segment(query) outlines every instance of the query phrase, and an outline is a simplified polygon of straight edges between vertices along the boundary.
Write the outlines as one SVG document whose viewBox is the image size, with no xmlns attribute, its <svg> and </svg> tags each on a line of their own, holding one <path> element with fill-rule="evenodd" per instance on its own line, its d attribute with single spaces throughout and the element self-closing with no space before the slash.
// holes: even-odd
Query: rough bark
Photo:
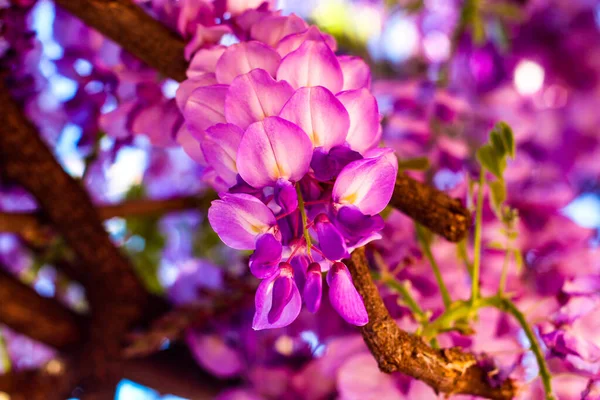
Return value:
<svg viewBox="0 0 600 400">
<path fill-rule="evenodd" d="M 165 27 L 130 0 L 55 0 L 56 4 L 119 44 L 126 50 L 146 63 L 165 76 L 182 82 L 186 77 L 187 62 L 184 57 L 184 51 L 185 43 L 179 36 Z"/>
<path fill-rule="evenodd" d="M 370 273 L 364 247 L 354 251 L 351 259 L 347 263 L 357 289 L 364 301 L 370 321 L 360 329 L 362 336 L 382 371 L 387 373 L 400 372 L 421 380 L 437 391 L 448 394 L 465 394 L 481 396 L 486 398 L 502 400 L 512 399 L 516 394 L 516 387 L 513 381 L 508 379 L 499 387 L 493 387 L 488 381 L 485 371 L 478 367 L 475 358 L 472 354 L 462 352 L 460 348 L 436 350 L 427 345 L 423 340 L 400 329 L 387 310 Z"/>
<path fill-rule="evenodd" d="M 91 201 L 84 189 L 63 170 L 39 136 L 35 127 L 26 118 L 1 81 L 0 87 L 0 172 L 5 178 L 22 186 L 35 197 L 45 217 L 65 239 L 79 259 L 79 273 L 85 277 L 86 291 L 92 310 L 89 332 L 89 342 L 80 350 L 76 368 L 82 377 L 90 378 L 90 381 L 107 379 L 108 366 L 120 356 L 121 342 L 124 335 L 143 314 L 147 296 L 128 261 L 111 242 Z"/>
<path fill-rule="evenodd" d="M 41 297 L 32 288 L 18 281 L 0 268 L 0 322 L 16 331 L 41 342 L 56 348 L 65 349 L 80 342 L 83 337 L 83 328 L 84 319 L 52 299 Z"/>
<path fill-rule="evenodd" d="M 395 190 L 390 204 L 433 232 L 453 242 L 458 242 L 467 236 L 471 222 L 470 212 L 465 208 L 460 200 L 452 198 L 445 193 L 414 179 L 401 172 L 397 179 Z"/>
</svg>

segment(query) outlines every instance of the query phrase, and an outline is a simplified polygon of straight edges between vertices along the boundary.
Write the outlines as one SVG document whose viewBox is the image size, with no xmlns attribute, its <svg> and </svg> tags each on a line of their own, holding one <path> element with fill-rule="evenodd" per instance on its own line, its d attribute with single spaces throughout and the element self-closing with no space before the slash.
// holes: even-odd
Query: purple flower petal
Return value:
<svg viewBox="0 0 600 400">
<path fill-rule="evenodd" d="M 280 178 L 294 182 L 299 181 L 308 171 L 312 154 L 312 144 L 306 134 L 294 124 L 279 117 L 267 117 L 262 121 L 256 122 L 249 126 L 242 138 L 237 156 L 237 167 L 240 175 L 247 183 L 256 188 L 266 187 L 275 184 Z"/>
<path fill-rule="evenodd" d="M 294 91 L 292 87 L 286 82 L 278 82 L 274 80 L 268 72 L 262 69 L 255 69 L 246 74 L 241 75 L 234 79 L 231 85 L 225 101 L 225 114 L 228 122 L 238 125 L 240 128 L 245 129 L 254 122 L 263 120 L 266 117 L 278 115 L 284 105 L 292 95 Z"/>
<path fill-rule="evenodd" d="M 339 313 L 341 317 L 349 323 L 359 326 L 364 326 L 368 321 L 368 315 L 364 305 L 363 300 L 352 283 L 352 279 L 350 273 L 345 265 L 340 262 L 335 262 L 327 275 L 327 281 L 330 287 L 329 294 L 330 301 L 334 309 Z"/>
<path fill-rule="evenodd" d="M 369 235 L 384 228 L 384 220 L 378 215 L 370 216 L 362 214 L 359 209 L 354 206 L 344 206 L 339 209 L 336 218 L 336 224 L 345 237 L 352 239 L 358 239 Z"/>
<path fill-rule="evenodd" d="M 262 281 L 257 290 L 255 297 L 255 314 L 253 319 L 252 328 L 255 330 L 278 328 L 284 327 L 290 324 L 296 319 L 300 312 L 302 303 L 301 297 L 292 275 L 291 267 L 282 267 L 282 271 Z M 279 314 L 277 319 L 269 323 L 269 314 L 273 305 L 274 289 L 275 281 L 279 279 L 282 273 L 284 279 L 289 281 L 283 284 L 283 286 L 287 283 L 291 283 L 291 294 L 288 301 L 281 310 L 272 314 Z"/>
<path fill-rule="evenodd" d="M 267 44 L 273 47 L 283 38 L 291 34 L 301 32 L 306 30 L 308 26 L 303 19 L 294 14 L 287 16 L 275 15 L 266 17 L 258 23 L 253 25 L 251 31 L 251 37 Z"/>
<path fill-rule="evenodd" d="M 296 124 L 307 133 L 315 147 L 322 147 L 328 151 L 334 146 L 341 145 L 345 142 L 350 124 L 349 116 L 346 110 L 339 100 L 326 88 L 319 86 L 314 87 L 308 87 L 297 90 L 285 105 L 279 115 L 283 118 Z"/>
<path fill-rule="evenodd" d="M 319 243 L 319 247 L 327 259 L 332 260 L 339 260 L 349 256 L 343 235 L 329 219 L 325 214 L 319 214 L 315 219 L 315 223 L 314 227 L 317 233 Z"/>
<path fill-rule="evenodd" d="M 256 197 L 246 194 L 222 194 L 222 199 L 213 201 L 208 212 L 208 219 L 212 227 L 224 243 L 230 247 L 240 250 L 251 250 L 255 249 L 255 241 L 258 236 L 268 231 L 276 225 L 276 220 L 271 210 Z"/>
<path fill-rule="evenodd" d="M 277 271 L 279 263 L 281 259 L 282 249 L 281 241 L 277 239 L 274 235 L 268 233 L 260 235 L 256 241 L 255 249 L 254 253 L 250 256 L 250 261 L 249 266 L 253 275 L 260 279 L 267 278 Z"/>
<path fill-rule="evenodd" d="M 280 319 L 286 306 L 288 305 L 292 297 L 295 284 L 292 274 L 283 273 L 283 269 L 279 277 L 275 281 L 273 285 L 272 298 L 272 305 L 270 311 L 269 309 L 267 320 L 271 324 Z"/>
<path fill-rule="evenodd" d="M 282 61 L 277 72 L 277 80 L 286 80 L 295 88 L 315 86 L 324 86 L 332 92 L 337 93 L 343 88 L 343 75 L 338 61 L 333 51 L 322 41 L 306 41 L 296 50 L 287 55 Z"/>
<path fill-rule="evenodd" d="M 337 51 L 337 44 L 335 40 L 331 35 L 321 32 L 317 26 L 312 26 L 304 31 L 284 37 L 277 46 L 278 53 L 283 57 L 296 50 L 306 41 L 324 41 L 333 52 Z"/>
<path fill-rule="evenodd" d="M 322 282 L 321 267 L 318 263 L 314 262 L 308 266 L 306 274 L 306 280 L 303 292 L 303 297 L 307 308 L 311 313 L 315 313 L 320 307 L 322 295 Z"/>
<path fill-rule="evenodd" d="M 244 364 L 242 356 L 240 352 L 228 346 L 221 336 L 214 334 L 210 335 L 200 334 L 188 328 L 185 335 L 186 342 L 194 358 L 200 365 L 211 373 L 221 378 L 232 378 L 237 376 L 242 372 Z"/>
<path fill-rule="evenodd" d="M 315 148 L 311 162 L 311 167 L 314 171 L 314 174 L 317 179 L 323 181 L 328 181 L 337 176 L 346 165 L 353 161 L 361 159 L 363 157 L 359 153 L 352 150 L 346 146 L 334 146 L 328 153 L 322 148 Z"/>
<path fill-rule="evenodd" d="M 232 186 L 236 184 L 237 170 L 235 159 L 243 133 L 241 129 L 232 124 L 217 124 L 207 129 L 205 134 L 201 142 L 201 148 L 207 162 L 228 185 Z"/>
<path fill-rule="evenodd" d="M 274 193 L 274 197 L 276 202 L 284 211 L 288 213 L 293 211 L 298 208 L 298 198 L 296 190 L 294 185 L 290 181 L 280 179 L 276 182 Z"/>
<path fill-rule="evenodd" d="M 369 89 L 371 82 L 371 72 L 369 67 L 360 57 L 346 56 L 340 56 L 338 58 L 344 77 L 344 82 L 343 89 L 344 91 L 365 88 Z"/>
<path fill-rule="evenodd" d="M 196 88 L 190 95 L 182 111 L 185 118 L 186 122 L 190 127 L 199 131 L 204 131 L 209 127 L 218 123 L 226 123 L 224 110 L 225 98 L 229 87 L 225 85 L 213 85 Z"/>
<path fill-rule="evenodd" d="M 237 76 L 245 74 L 256 68 L 264 69 L 274 77 L 282 57 L 280 57 L 276 51 L 262 43 L 255 41 L 250 41 L 232 45 L 225 51 L 218 61 L 216 67 L 216 76 L 219 83 L 230 84 Z"/>
<path fill-rule="evenodd" d="M 397 165 L 397 161 L 394 155 L 390 153 L 376 158 L 371 158 L 355 161 L 347 165 L 340 173 L 335 182 L 332 194 L 334 202 L 341 205 L 355 205 L 363 214 L 370 215 L 377 214 L 383 210 L 389 202 L 393 193 L 398 169 Z"/>
<path fill-rule="evenodd" d="M 346 91 L 338 94 L 337 97 L 345 107 L 350 117 L 350 126 L 346 140 L 352 149 L 357 151 L 362 154 L 371 148 L 377 146 L 381 137 L 381 129 L 379 117 L 379 113 L 376 98 L 365 88 L 356 90 Z"/>
</svg>

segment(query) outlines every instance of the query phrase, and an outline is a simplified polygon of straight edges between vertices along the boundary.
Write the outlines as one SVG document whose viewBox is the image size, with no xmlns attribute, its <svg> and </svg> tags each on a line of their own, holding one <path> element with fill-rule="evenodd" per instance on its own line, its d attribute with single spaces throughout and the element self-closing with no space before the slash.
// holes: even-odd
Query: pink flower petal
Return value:
<svg viewBox="0 0 600 400">
<path fill-rule="evenodd" d="M 306 41 L 324 41 L 334 53 L 337 49 L 337 44 L 335 40 L 331 35 L 321 32 L 318 27 L 312 26 L 308 29 L 298 33 L 288 35 L 281 40 L 277 46 L 278 53 L 283 57 L 296 50 Z"/>
<path fill-rule="evenodd" d="M 279 116 L 296 124 L 307 133 L 315 147 L 323 147 L 327 152 L 333 147 L 344 143 L 347 135 L 350 124 L 350 120 L 347 112 L 344 107 L 330 91 L 323 87 L 319 86 L 298 89 L 282 109 Z"/>
<path fill-rule="evenodd" d="M 213 125 L 226 122 L 224 109 L 225 99 L 228 89 L 228 85 L 212 85 L 195 89 L 188 98 L 183 110 L 183 114 L 187 123 L 191 128 L 202 131 Z"/>
<path fill-rule="evenodd" d="M 238 125 L 240 128 L 245 129 L 254 122 L 262 120 L 266 117 L 277 115 L 293 93 L 293 89 L 286 81 L 278 82 L 274 80 L 268 72 L 262 69 L 255 69 L 246 74 L 241 75 L 234 79 L 231 85 L 225 101 L 225 115 L 228 122 Z"/>
<path fill-rule="evenodd" d="M 250 41 L 232 45 L 226 50 L 217 62 L 216 71 L 217 82 L 222 83 L 229 84 L 238 76 L 247 73 L 256 68 L 260 68 L 265 70 L 274 77 L 281 59 L 278 53 L 270 47 L 256 41 Z"/>
<path fill-rule="evenodd" d="M 235 159 L 243 133 L 241 129 L 232 124 L 217 124 L 207 129 L 201 144 L 202 151 L 204 155 L 208 165 L 214 168 L 218 175 L 230 186 L 236 185 L 237 169 Z"/>
<path fill-rule="evenodd" d="M 192 58 L 187 71 L 186 72 L 188 78 L 192 78 L 198 75 L 201 75 L 207 72 L 215 73 L 217 62 L 226 49 L 226 46 L 218 45 L 210 48 L 201 49 L 196 52 Z"/>
<path fill-rule="evenodd" d="M 253 250 L 255 247 L 255 241 L 258 236 L 268 231 L 276 225 L 276 220 L 272 211 L 263 203 L 255 197 L 247 194 L 223 194 L 220 200 L 213 201 L 208 212 L 208 218 L 211 226 L 224 243 L 230 247 L 240 250 Z"/>
<path fill-rule="evenodd" d="M 239 174 L 247 183 L 256 188 L 260 188 L 273 185 L 281 178 L 294 182 L 299 181 L 308 171 L 312 154 L 312 144 L 306 133 L 294 124 L 279 117 L 267 117 L 262 121 L 256 122 L 249 126 L 242 138 L 237 156 L 237 166 Z"/>
<path fill-rule="evenodd" d="M 311 86 L 324 86 L 332 92 L 337 93 L 343 88 L 343 75 L 337 58 L 334 53 L 324 41 L 306 41 L 296 50 L 290 53 L 282 60 L 277 73 L 277 80 L 286 80 L 295 88 Z"/>
<path fill-rule="evenodd" d="M 365 88 L 369 89 L 371 82 L 371 72 L 369 67 L 360 57 L 346 56 L 340 56 L 338 58 L 344 77 L 343 91 Z"/>
<path fill-rule="evenodd" d="M 283 309 L 278 311 L 277 319 L 272 323 L 269 322 L 268 317 L 273 304 L 273 291 L 276 279 L 278 279 L 280 274 L 274 274 L 273 276 L 262 281 L 257 290 L 255 297 L 255 314 L 253 319 L 252 328 L 256 330 L 279 328 L 284 327 L 290 324 L 296 319 L 300 312 L 302 303 L 301 297 L 298 289 L 292 278 L 291 285 L 291 292 L 289 300 Z"/>
<path fill-rule="evenodd" d="M 180 83 L 175 96 L 178 106 L 182 111 L 185 107 L 185 105 L 191 94 L 194 90 L 200 87 L 208 86 L 217 84 L 215 74 L 213 73 L 201 73 Z"/>
<path fill-rule="evenodd" d="M 207 165 L 206 159 L 205 159 L 200 145 L 200 141 L 190 133 L 186 123 L 183 123 L 178 132 L 176 137 L 176 141 L 180 144 L 187 155 L 195 161 L 201 165 Z"/>
<path fill-rule="evenodd" d="M 364 152 L 377 145 L 381 136 L 381 129 L 377 102 L 375 98 L 368 90 L 363 88 L 355 90 L 347 91 L 338 94 L 337 97 L 345 107 L 349 114 L 350 118 L 350 128 L 346 139 L 352 149 L 364 154 Z"/>
<path fill-rule="evenodd" d="M 369 158 L 355 161 L 347 165 L 340 173 L 335 182 L 332 194 L 333 201 L 338 204 L 343 205 L 355 205 L 364 215 L 374 215 L 380 212 L 386 207 L 390 200 L 394 189 L 398 169 L 396 156 L 392 153 L 388 153 L 375 158 Z"/>
<path fill-rule="evenodd" d="M 251 37 L 274 47 L 280 40 L 288 35 L 304 31 L 309 27 L 303 19 L 294 14 L 287 16 L 276 15 L 267 17 L 263 19 L 258 23 L 253 25 L 251 31 Z"/>
</svg>

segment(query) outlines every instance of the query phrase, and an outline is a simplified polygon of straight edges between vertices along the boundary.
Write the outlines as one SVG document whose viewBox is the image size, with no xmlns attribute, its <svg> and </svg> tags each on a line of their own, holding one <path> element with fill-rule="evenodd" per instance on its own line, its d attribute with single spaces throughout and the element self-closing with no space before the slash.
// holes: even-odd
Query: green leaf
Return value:
<svg viewBox="0 0 600 400">
<path fill-rule="evenodd" d="M 502 138 L 500 133 L 495 130 L 490 133 L 490 141 L 494 149 L 499 157 L 504 157 L 508 150 L 505 146 L 505 144 Z"/>
<path fill-rule="evenodd" d="M 504 160 L 498 156 L 494 148 L 490 145 L 485 145 L 478 149 L 477 154 L 477 158 L 481 165 L 499 179 L 503 179 L 502 178 L 503 171 L 506 164 Z"/>
<path fill-rule="evenodd" d="M 417 170 L 421 171 L 429 169 L 430 165 L 428 157 L 415 157 L 417 158 L 403 159 L 405 160 L 399 159 L 398 162 L 398 168 L 401 170 Z"/>
<path fill-rule="evenodd" d="M 507 123 L 503 122 L 499 122 L 496 126 L 496 128 L 499 132 L 506 149 L 511 158 L 515 159 L 516 150 L 514 136 L 513 132 L 511 128 Z"/>
<path fill-rule="evenodd" d="M 506 199 L 506 188 L 505 184 L 503 180 L 495 180 L 497 181 L 490 182 L 489 185 L 491 193 L 492 208 L 496 211 L 497 215 L 501 210 L 501 206 Z"/>
<path fill-rule="evenodd" d="M 471 23 L 472 27 L 472 34 L 474 43 L 478 46 L 484 45 L 486 38 L 485 25 L 482 17 L 480 13 L 476 11 L 473 15 Z"/>
</svg>

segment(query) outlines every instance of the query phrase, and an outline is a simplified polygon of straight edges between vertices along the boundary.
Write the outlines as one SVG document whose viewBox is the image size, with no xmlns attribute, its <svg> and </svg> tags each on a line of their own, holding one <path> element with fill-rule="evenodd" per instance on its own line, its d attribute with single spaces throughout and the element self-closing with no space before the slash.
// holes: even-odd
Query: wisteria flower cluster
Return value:
<svg viewBox="0 0 600 400">
<path fill-rule="evenodd" d="M 330 301 L 338 313 L 351 324 L 365 325 L 368 318 L 362 299 L 354 287 L 349 270 L 341 260 L 349 256 L 354 249 L 380 237 L 383 221 L 379 214 L 387 205 L 393 192 L 397 170 L 397 160 L 391 149 L 379 148 L 381 129 L 377 103 L 370 91 L 370 69 L 360 58 L 335 55 L 336 44 L 333 38 L 308 25 L 296 15 L 284 16 L 266 11 L 251 10 L 240 17 L 250 22 L 250 39 L 227 47 L 220 46 L 199 50 L 192 61 L 186 81 L 180 85 L 176 98 L 185 119 L 184 128 L 193 139 L 184 142 L 185 150 L 206 167 L 206 175 L 214 188 L 220 192 L 220 199 L 213 202 L 208 214 L 210 224 L 225 244 L 237 250 L 253 250 L 249 263 L 251 273 L 262 281 L 256 293 L 253 329 L 286 327 L 298 317 L 303 301 L 309 311 L 314 312 L 319 308 L 323 291 L 322 272 L 327 271 Z"/>
</svg>

